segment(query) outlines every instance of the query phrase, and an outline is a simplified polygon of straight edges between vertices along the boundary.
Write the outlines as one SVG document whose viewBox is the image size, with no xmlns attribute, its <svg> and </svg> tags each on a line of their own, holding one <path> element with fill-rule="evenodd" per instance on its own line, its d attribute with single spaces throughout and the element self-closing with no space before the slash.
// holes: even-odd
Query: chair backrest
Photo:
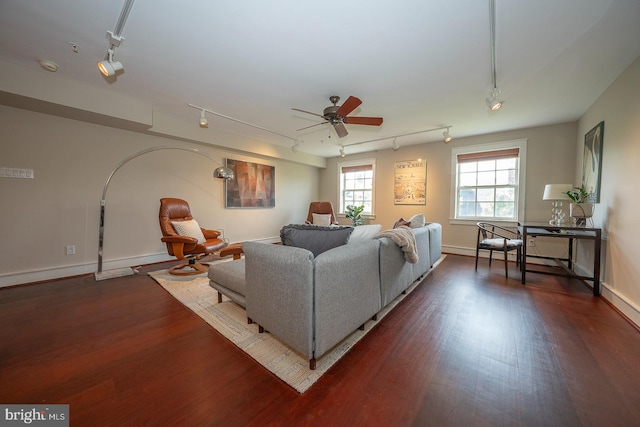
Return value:
<svg viewBox="0 0 640 427">
<path fill-rule="evenodd" d="M 174 198 L 162 198 L 160 200 L 159 219 L 161 231 L 163 236 L 173 236 L 177 235 L 171 221 L 182 220 L 190 220 L 194 218 L 191 215 L 189 204 L 185 200 Z"/>
<path fill-rule="evenodd" d="M 333 207 L 331 202 L 327 201 L 315 201 L 310 203 L 307 219 L 306 221 L 309 223 L 313 223 L 313 213 L 320 214 L 330 214 L 331 218 L 330 223 L 333 224 L 337 223 L 334 212 Z"/>
<path fill-rule="evenodd" d="M 517 239 L 521 238 L 519 231 L 514 231 L 502 226 L 491 223 L 485 222 L 477 222 L 478 232 L 478 242 L 485 239 L 501 238 L 509 240 L 513 239 Z"/>
<path fill-rule="evenodd" d="M 493 225 L 493 224 L 481 222 L 477 222 L 478 232 L 478 242 L 485 239 L 493 237 L 492 233 L 490 232 L 494 230 Z"/>
</svg>

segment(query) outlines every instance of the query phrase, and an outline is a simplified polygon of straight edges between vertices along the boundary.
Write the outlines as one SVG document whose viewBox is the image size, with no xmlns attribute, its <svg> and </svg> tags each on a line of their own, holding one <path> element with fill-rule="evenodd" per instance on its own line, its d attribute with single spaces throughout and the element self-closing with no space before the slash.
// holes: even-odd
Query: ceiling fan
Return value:
<svg viewBox="0 0 640 427">
<path fill-rule="evenodd" d="M 329 123 L 333 126 L 339 138 L 342 138 L 348 135 L 345 124 L 353 124 L 379 126 L 383 123 L 383 118 L 379 117 L 350 117 L 347 115 L 357 108 L 362 102 L 358 97 L 351 96 L 340 106 L 336 105 L 339 101 L 341 97 L 333 95 L 328 99 L 334 104 L 324 109 L 323 114 L 319 114 L 295 108 L 291 109 L 323 118 L 324 122 L 298 129 L 298 131 L 322 124 Z"/>
</svg>

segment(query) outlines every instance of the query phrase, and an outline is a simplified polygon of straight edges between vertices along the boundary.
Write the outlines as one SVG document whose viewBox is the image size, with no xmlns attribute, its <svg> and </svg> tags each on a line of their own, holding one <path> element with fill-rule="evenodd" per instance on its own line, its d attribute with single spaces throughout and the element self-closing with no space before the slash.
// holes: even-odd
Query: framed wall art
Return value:
<svg viewBox="0 0 640 427">
<path fill-rule="evenodd" d="M 588 194 L 587 203 L 600 203 L 601 176 L 602 168 L 603 139 L 604 137 L 604 121 L 601 121 L 585 135 L 582 178 L 582 186 Z"/>
<path fill-rule="evenodd" d="M 414 160 L 394 162 L 394 205 L 426 205 L 426 160 L 419 159 Z"/>
<path fill-rule="evenodd" d="M 231 180 L 225 180 L 225 208 L 270 208 L 275 207 L 275 167 L 272 166 L 230 159 L 226 159 L 226 166 L 234 171 L 235 178 Z"/>
</svg>

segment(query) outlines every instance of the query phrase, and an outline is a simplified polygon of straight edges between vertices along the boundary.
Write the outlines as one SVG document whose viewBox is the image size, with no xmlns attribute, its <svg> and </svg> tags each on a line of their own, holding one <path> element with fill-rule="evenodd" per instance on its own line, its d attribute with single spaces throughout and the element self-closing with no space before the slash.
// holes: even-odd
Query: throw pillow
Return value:
<svg viewBox="0 0 640 427">
<path fill-rule="evenodd" d="M 192 237 L 196 238 L 198 243 L 204 243 L 206 240 L 199 225 L 196 220 L 192 219 L 193 220 L 179 221 L 172 221 L 172 224 L 178 235 Z"/>
<path fill-rule="evenodd" d="M 320 214 L 312 213 L 312 223 L 315 225 L 327 226 L 331 225 L 331 214 Z"/>
<path fill-rule="evenodd" d="M 425 224 L 425 217 L 423 213 L 419 213 L 411 217 L 408 221 L 409 223 L 410 221 L 410 227 L 413 228 L 419 228 L 424 226 Z"/>
<path fill-rule="evenodd" d="M 347 226 L 335 226 L 331 227 L 327 226 L 308 225 L 298 224 L 290 224 L 282 228 L 280 233 L 282 244 L 306 249 L 312 252 L 315 257 L 330 249 L 346 244 L 353 230 L 353 227 Z"/>
<path fill-rule="evenodd" d="M 411 222 L 409 221 L 407 221 L 402 218 L 401 218 L 394 224 L 393 228 L 396 228 L 401 226 L 405 226 L 409 227 L 411 226 Z"/>
<path fill-rule="evenodd" d="M 354 227 L 354 229 L 349 238 L 347 244 L 357 243 L 373 239 L 376 234 L 381 231 L 382 225 L 380 224 L 368 224 Z"/>
</svg>

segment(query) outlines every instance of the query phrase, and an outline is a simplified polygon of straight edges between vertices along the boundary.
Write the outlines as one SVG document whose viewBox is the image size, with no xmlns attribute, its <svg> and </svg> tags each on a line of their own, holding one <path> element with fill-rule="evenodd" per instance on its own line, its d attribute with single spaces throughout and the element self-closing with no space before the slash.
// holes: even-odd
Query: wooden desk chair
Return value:
<svg viewBox="0 0 640 427">
<path fill-rule="evenodd" d="M 523 244 L 522 236 L 516 231 L 494 224 L 486 222 L 477 222 L 478 231 L 477 236 L 476 258 L 475 269 L 477 270 L 479 254 L 479 250 L 489 250 L 489 265 L 491 265 L 493 251 L 498 250 L 504 252 L 505 273 L 505 277 L 508 277 L 508 262 L 507 255 L 509 251 L 517 250 L 516 265 L 520 265 L 521 251 Z"/>
</svg>

